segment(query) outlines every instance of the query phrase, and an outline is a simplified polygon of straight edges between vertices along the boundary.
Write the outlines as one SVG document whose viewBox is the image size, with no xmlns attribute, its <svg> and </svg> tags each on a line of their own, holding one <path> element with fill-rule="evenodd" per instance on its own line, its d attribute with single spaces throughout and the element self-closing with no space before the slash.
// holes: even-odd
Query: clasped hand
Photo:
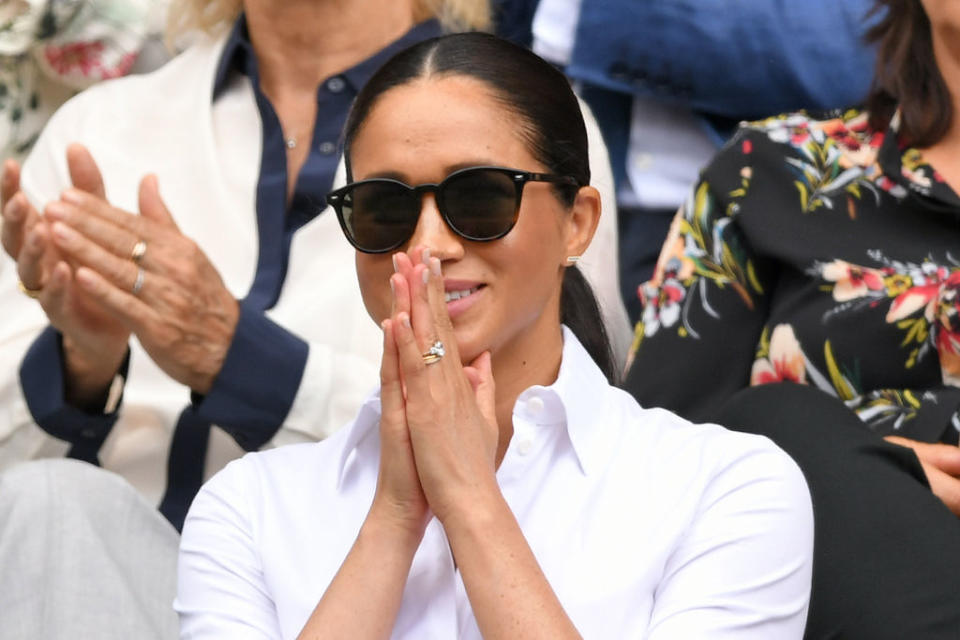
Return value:
<svg viewBox="0 0 960 640">
<path fill-rule="evenodd" d="M 391 277 L 392 303 L 391 317 L 382 322 L 384 344 L 381 368 L 381 454 L 378 484 L 371 513 L 381 514 L 415 534 L 421 534 L 432 512 L 444 524 L 500 494 L 495 475 L 498 434 L 490 353 L 486 351 L 464 367 L 447 311 L 440 261 L 420 247 L 408 253 L 399 253 L 394 256 L 395 272 Z M 437 362 L 427 365 L 422 356 L 437 339 L 443 343 L 447 354 Z"/>
<path fill-rule="evenodd" d="M 109 382 L 122 361 L 132 332 L 158 366 L 174 379 L 201 393 L 208 392 L 225 359 L 239 316 L 238 304 L 203 251 L 180 231 L 160 197 L 156 177 L 146 176 L 139 186 L 140 216 L 112 206 L 107 202 L 100 172 L 86 148 L 72 144 L 66 155 L 74 188 L 65 191 L 60 200 L 49 203 L 41 217 L 19 190 L 19 168 L 12 161 L 5 166 L 2 185 L 4 249 L 17 261 L 19 278 L 25 287 L 38 292 L 37 298 L 53 326 L 63 334 L 68 377 L 92 395 Z M 133 249 L 141 241 L 147 251 L 135 262 Z"/>
</svg>

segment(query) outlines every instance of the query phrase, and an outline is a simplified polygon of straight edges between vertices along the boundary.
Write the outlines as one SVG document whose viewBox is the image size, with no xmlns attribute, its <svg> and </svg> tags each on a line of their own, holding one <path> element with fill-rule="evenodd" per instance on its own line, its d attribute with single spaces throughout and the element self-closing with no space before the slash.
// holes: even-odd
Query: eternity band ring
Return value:
<svg viewBox="0 0 960 640">
<path fill-rule="evenodd" d="M 21 292 L 31 298 L 36 300 L 39 296 L 42 290 L 41 288 L 35 289 L 31 289 L 26 286 L 22 281 L 23 280 L 18 279 L 18 287 Z"/>
<path fill-rule="evenodd" d="M 436 340 L 433 344 L 422 356 L 423 361 L 425 365 L 433 364 L 440 361 L 445 354 L 445 349 L 443 344 L 440 340 Z"/>
<path fill-rule="evenodd" d="M 133 295 L 138 295 L 142 288 L 144 283 L 145 276 L 145 272 L 142 267 L 138 267 L 136 278 L 131 290 Z"/>
<path fill-rule="evenodd" d="M 135 244 L 131 252 L 131 256 L 130 257 L 133 262 L 138 265 L 140 264 L 145 254 L 147 249 L 147 245 L 144 240 L 140 239 Z"/>
</svg>

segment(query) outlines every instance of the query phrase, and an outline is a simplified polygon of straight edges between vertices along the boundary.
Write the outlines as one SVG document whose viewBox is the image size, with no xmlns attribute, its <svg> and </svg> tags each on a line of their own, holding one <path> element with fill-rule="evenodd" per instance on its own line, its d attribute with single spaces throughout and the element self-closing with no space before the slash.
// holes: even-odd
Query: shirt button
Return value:
<svg viewBox="0 0 960 640">
<path fill-rule="evenodd" d="M 336 145 L 331 142 L 327 141 L 320 144 L 318 148 L 321 154 L 330 155 L 334 153 L 336 149 Z"/>
<path fill-rule="evenodd" d="M 532 439 L 528 437 L 524 437 L 518 442 L 517 449 L 518 454 L 522 456 L 526 456 L 531 453 L 534 443 Z"/>
<path fill-rule="evenodd" d="M 81 432 L 81 436 L 88 439 L 92 439 L 97 435 L 95 429 L 91 428 L 84 428 Z"/>
<path fill-rule="evenodd" d="M 533 414 L 539 414 L 544 408 L 544 403 L 543 399 L 537 396 L 535 396 L 526 401 L 526 406 L 528 411 Z"/>
<path fill-rule="evenodd" d="M 333 93 L 339 93 L 343 91 L 346 85 L 345 81 L 339 76 L 336 76 L 329 79 L 326 84 L 328 90 Z"/>
</svg>

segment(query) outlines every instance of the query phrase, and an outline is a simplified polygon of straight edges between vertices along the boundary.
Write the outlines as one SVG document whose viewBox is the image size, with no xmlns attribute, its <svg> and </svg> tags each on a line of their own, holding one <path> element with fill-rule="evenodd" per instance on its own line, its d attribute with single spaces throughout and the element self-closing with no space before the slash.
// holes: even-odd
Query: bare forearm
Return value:
<svg viewBox="0 0 960 640">
<path fill-rule="evenodd" d="M 459 515 L 448 517 L 444 525 L 481 633 L 486 640 L 528 638 L 568 639 L 580 637 L 542 571 L 515 518 L 500 494 L 479 503 L 473 503 Z"/>
<path fill-rule="evenodd" d="M 350 638 L 359 640 L 388 638 L 392 632 L 413 558 L 422 536 L 391 525 L 371 511 L 346 559 L 298 637 L 299 640 L 316 640 L 328 638 Z"/>
</svg>

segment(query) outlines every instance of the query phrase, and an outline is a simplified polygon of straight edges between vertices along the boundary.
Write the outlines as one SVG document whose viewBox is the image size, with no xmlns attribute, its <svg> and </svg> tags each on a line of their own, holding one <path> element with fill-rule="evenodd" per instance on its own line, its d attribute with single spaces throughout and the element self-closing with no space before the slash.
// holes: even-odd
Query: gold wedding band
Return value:
<svg viewBox="0 0 960 640">
<path fill-rule="evenodd" d="M 42 288 L 36 289 L 31 289 L 26 286 L 22 281 L 23 280 L 18 279 L 18 286 L 20 291 L 24 294 L 33 299 L 37 299 L 42 291 Z"/>
<path fill-rule="evenodd" d="M 439 362 L 445 354 L 445 349 L 443 343 L 437 339 L 426 353 L 422 354 L 423 363 L 427 365 Z"/>
<path fill-rule="evenodd" d="M 145 241 L 141 239 L 137 241 L 132 250 L 130 258 L 135 264 L 139 265 L 145 254 L 147 249 L 147 245 Z"/>
</svg>

